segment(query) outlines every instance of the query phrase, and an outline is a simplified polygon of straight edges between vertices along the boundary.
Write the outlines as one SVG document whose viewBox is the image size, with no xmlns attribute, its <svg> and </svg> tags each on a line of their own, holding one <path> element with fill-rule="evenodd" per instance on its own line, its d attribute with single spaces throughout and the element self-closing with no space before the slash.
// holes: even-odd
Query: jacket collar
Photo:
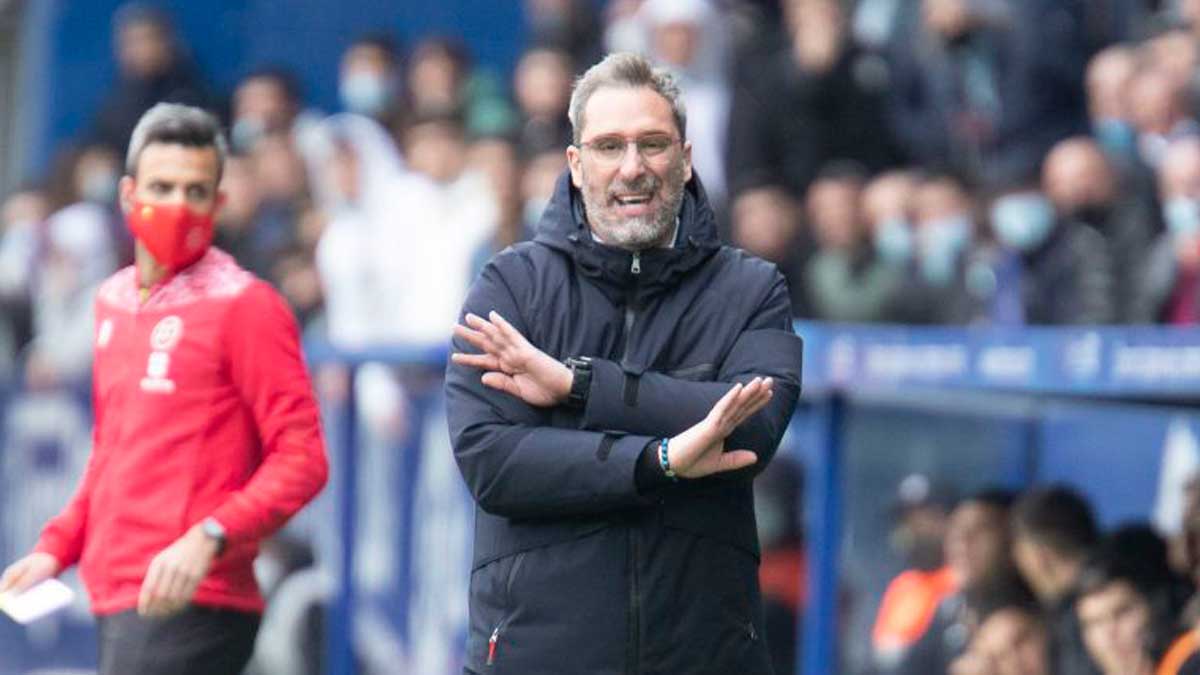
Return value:
<svg viewBox="0 0 1200 675">
<path fill-rule="evenodd" d="M 588 226 L 581 193 L 573 186 L 568 169 L 558 179 L 554 194 L 538 224 L 536 242 L 569 256 L 582 273 L 602 285 L 624 289 L 631 287 L 652 290 L 676 285 L 680 277 L 708 259 L 720 246 L 714 215 L 700 180 L 696 174 L 686 184 L 673 246 L 669 248 L 649 249 L 635 253 L 607 245 L 595 240 Z M 635 257 L 640 271 L 635 273 Z"/>
</svg>

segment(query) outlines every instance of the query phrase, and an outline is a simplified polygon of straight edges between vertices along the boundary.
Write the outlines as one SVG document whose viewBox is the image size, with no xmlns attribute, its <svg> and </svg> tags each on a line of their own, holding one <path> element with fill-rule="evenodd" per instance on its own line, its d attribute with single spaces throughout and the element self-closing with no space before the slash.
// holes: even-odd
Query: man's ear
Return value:
<svg viewBox="0 0 1200 675">
<path fill-rule="evenodd" d="M 213 212 L 214 217 L 220 214 L 227 201 L 227 193 L 223 190 L 218 190 L 214 202 Z"/>
<path fill-rule="evenodd" d="M 132 176 L 126 175 L 120 179 L 118 186 L 119 204 L 121 209 L 124 214 L 128 214 L 132 210 L 135 199 L 136 181 Z"/>
<path fill-rule="evenodd" d="M 685 140 L 683 143 L 683 148 L 685 168 L 685 182 L 691 180 L 692 176 L 692 146 L 690 142 Z"/>
<path fill-rule="evenodd" d="M 578 189 L 583 189 L 583 184 L 582 170 L 581 163 L 582 159 L 579 149 L 573 145 L 569 145 L 566 150 L 567 160 L 568 166 L 570 170 L 573 185 Z"/>
</svg>

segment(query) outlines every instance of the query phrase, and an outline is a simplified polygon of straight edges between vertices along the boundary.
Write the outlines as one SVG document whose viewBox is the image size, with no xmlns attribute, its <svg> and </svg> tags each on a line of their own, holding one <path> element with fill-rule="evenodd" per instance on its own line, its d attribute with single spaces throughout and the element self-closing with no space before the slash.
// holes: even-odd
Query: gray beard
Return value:
<svg viewBox="0 0 1200 675">
<path fill-rule="evenodd" d="M 582 190 L 585 212 L 591 230 L 603 243 L 626 250 L 637 251 L 664 244 L 673 230 L 682 203 L 684 190 L 683 163 L 679 163 L 669 169 L 666 179 L 669 190 L 661 208 L 650 214 L 625 220 L 619 223 L 604 222 L 604 208 L 596 206 L 587 190 Z M 583 181 L 586 186 L 586 174 Z M 607 194 L 601 198 L 607 200 Z"/>
</svg>

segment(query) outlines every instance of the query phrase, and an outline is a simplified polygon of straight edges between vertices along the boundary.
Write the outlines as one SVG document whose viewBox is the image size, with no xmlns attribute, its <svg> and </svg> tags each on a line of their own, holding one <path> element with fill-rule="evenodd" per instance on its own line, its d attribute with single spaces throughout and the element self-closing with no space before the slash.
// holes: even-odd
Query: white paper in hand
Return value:
<svg viewBox="0 0 1200 675">
<path fill-rule="evenodd" d="M 0 609 L 18 623 L 27 624 L 69 606 L 73 600 L 75 594 L 69 587 L 54 577 L 36 585 L 19 594 L 10 592 L 0 595 Z"/>
</svg>

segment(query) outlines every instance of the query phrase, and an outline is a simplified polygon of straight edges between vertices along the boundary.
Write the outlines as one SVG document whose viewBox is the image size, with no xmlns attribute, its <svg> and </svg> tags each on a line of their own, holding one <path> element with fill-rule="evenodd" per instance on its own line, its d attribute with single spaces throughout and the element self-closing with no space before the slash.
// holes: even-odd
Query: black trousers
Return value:
<svg viewBox="0 0 1200 675">
<path fill-rule="evenodd" d="M 190 605 L 178 614 L 160 619 L 150 619 L 139 616 L 135 610 L 98 617 L 100 662 L 99 675 L 240 675 L 251 657 L 261 618 L 258 614 L 194 606 Z"/>
</svg>

